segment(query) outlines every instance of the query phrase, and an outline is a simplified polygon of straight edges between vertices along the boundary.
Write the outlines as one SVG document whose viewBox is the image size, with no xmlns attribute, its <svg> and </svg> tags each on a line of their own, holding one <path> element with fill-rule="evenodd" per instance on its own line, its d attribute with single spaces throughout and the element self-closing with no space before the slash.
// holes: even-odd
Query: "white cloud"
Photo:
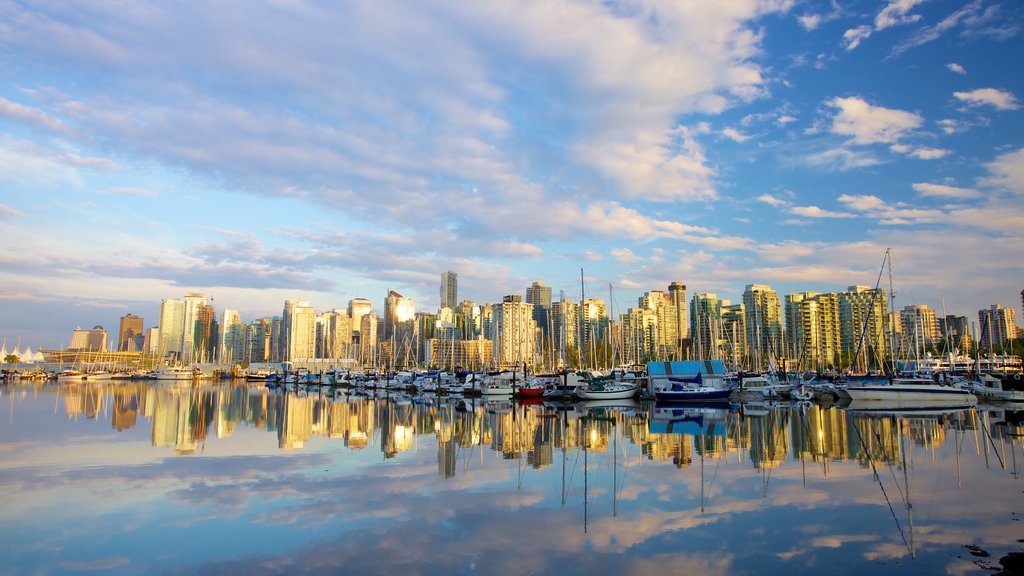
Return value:
<svg viewBox="0 0 1024 576">
<path fill-rule="evenodd" d="M 16 217 L 23 218 L 24 214 L 20 211 L 4 204 L 0 204 L 0 219 L 7 219 Z"/>
<path fill-rule="evenodd" d="M 621 262 L 628 263 L 634 263 L 640 260 L 640 258 L 633 251 L 628 248 L 613 248 L 611 251 L 612 256 Z"/>
<path fill-rule="evenodd" d="M 790 209 L 790 212 L 794 215 L 811 218 L 826 218 L 831 219 L 840 218 L 853 218 L 854 214 L 829 211 L 820 208 L 816 206 L 795 206 Z"/>
<path fill-rule="evenodd" d="M 739 143 L 745 142 L 751 138 L 748 134 L 744 134 L 733 128 L 727 127 L 722 130 L 721 134 L 727 138 Z"/>
<path fill-rule="evenodd" d="M 862 25 L 855 28 L 849 29 L 844 32 L 843 40 L 846 45 L 846 50 L 851 51 L 858 47 L 861 42 L 869 37 L 873 33 L 873 28 L 868 25 Z"/>
<path fill-rule="evenodd" d="M 796 121 L 796 118 L 788 115 L 783 115 L 778 117 L 776 121 L 778 125 L 783 126 L 791 122 Z"/>
<path fill-rule="evenodd" d="M 985 166 L 991 175 L 983 180 L 984 184 L 1004 187 L 1019 193 L 1024 193 L 1024 147 L 1016 151 L 1000 155 L 992 162 Z"/>
<path fill-rule="evenodd" d="M 803 163 L 820 169 L 838 171 L 847 171 L 881 164 L 881 160 L 869 153 L 844 147 L 837 147 L 806 155 L 801 159 Z"/>
<path fill-rule="evenodd" d="M 950 63 L 946 65 L 947 69 L 955 73 L 963 75 L 967 73 L 966 69 L 961 65 L 957 63 Z"/>
<path fill-rule="evenodd" d="M 807 15 L 798 16 L 797 19 L 800 25 L 807 30 L 814 30 L 822 23 L 822 16 L 818 14 L 805 14 Z"/>
<path fill-rule="evenodd" d="M 977 190 L 940 184 L 926 183 L 914 183 L 912 187 L 918 194 L 924 197 L 931 197 L 949 199 L 968 199 L 980 197 L 981 193 Z"/>
<path fill-rule="evenodd" d="M 859 144 L 886 143 L 895 143 L 908 132 L 920 127 L 923 122 L 922 118 L 914 113 L 872 105 L 857 97 L 835 98 L 826 102 L 826 104 L 839 110 L 832 122 L 831 131 L 836 134 L 850 136 L 853 142 Z"/>
<path fill-rule="evenodd" d="M 41 110 L 25 106 L 2 97 L 0 97 L 0 117 L 6 117 L 41 128 L 52 131 L 65 134 L 73 134 L 74 132 L 68 125 L 61 120 L 52 116 Z"/>
<path fill-rule="evenodd" d="M 976 106 L 989 105 L 994 107 L 999 110 L 1014 110 L 1019 108 L 1016 98 L 1012 93 L 994 88 L 983 88 L 965 92 L 954 92 L 954 96 L 959 100 L 971 106 Z"/>
<path fill-rule="evenodd" d="M 895 152 L 901 153 L 914 158 L 925 160 L 940 159 L 950 154 L 950 150 L 927 147 L 918 147 L 900 144 L 895 144 L 889 147 Z"/>
<path fill-rule="evenodd" d="M 774 207 L 778 207 L 785 206 L 789 204 L 786 200 L 780 199 L 766 193 L 761 195 L 756 199 L 759 201 L 768 204 Z"/>
<path fill-rule="evenodd" d="M 131 187 L 117 187 L 115 188 L 110 188 L 99 191 L 101 194 L 112 195 L 125 196 L 154 197 L 158 196 L 158 192 L 147 188 Z"/>
<path fill-rule="evenodd" d="M 838 197 L 838 201 L 842 202 L 852 209 L 860 211 L 867 211 L 878 210 L 885 207 L 885 202 L 879 197 L 872 195 L 851 195 L 843 194 Z"/>
</svg>

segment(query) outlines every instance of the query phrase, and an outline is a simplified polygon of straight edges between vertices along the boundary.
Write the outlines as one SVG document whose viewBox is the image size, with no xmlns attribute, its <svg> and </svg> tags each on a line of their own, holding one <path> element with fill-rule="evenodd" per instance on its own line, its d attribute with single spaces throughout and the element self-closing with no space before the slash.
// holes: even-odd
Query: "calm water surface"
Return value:
<svg viewBox="0 0 1024 576">
<path fill-rule="evenodd" d="M 834 574 L 989 574 L 1003 554 L 1024 550 L 1022 413 L 995 407 L 904 416 L 807 405 L 672 408 L 654 404 L 547 406 L 428 397 L 286 394 L 243 384 L 49 384 L 2 386 L 5 413 L 0 426 L 0 572 L 7 574 L 289 573 L 492 574 L 558 573 L 703 574 L 823 573 Z M 978 546 L 991 556 L 975 556 L 967 545 Z"/>
</svg>

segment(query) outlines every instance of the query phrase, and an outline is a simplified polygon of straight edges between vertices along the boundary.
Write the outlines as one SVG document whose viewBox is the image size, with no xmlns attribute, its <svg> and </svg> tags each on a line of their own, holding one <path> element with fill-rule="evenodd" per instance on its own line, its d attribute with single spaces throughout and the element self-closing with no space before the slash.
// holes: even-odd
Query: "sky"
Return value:
<svg viewBox="0 0 1024 576">
<path fill-rule="evenodd" d="M 178 3 L 113 0 L 77 3 L 0 0 L 0 335 L 9 345 L 60 348 L 76 326 L 117 328 L 118 317 L 133 312 L 154 326 L 161 300 L 201 291 L 219 309 L 239 309 L 243 320 L 282 313 L 284 299 L 307 299 L 318 311 L 345 306 L 352 297 L 370 298 L 379 311 L 389 289 L 413 298 L 418 311 L 436 311 L 442 271 L 458 272 L 459 298 L 492 303 L 539 280 L 578 302 L 582 288 L 622 314 L 643 293 L 681 280 L 689 291 L 739 301 L 746 284 L 768 284 L 780 293 L 841 291 L 852 284 L 876 285 L 886 249 L 892 247 L 896 305 L 923 304 L 977 321 L 977 311 L 996 303 L 1020 310 L 1024 277 L 1024 5 L 1012 0 L 799 2 L 794 0 L 672 1 L 483 0 L 476 2 L 361 0 L 325 5 L 297 0 Z"/>
</svg>

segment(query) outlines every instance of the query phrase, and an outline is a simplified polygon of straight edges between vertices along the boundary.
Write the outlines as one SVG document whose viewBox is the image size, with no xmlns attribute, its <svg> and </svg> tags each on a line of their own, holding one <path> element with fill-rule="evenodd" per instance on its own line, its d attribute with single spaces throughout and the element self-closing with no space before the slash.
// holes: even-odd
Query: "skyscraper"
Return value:
<svg viewBox="0 0 1024 576">
<path fill-rule="evenodd" d="M 107 340 L 108 336 L 107 331 L 101 326 L 97 325 L 93 329 L 88 330 L 77 328 L 72 332 L 69 348 L 71 350 L 94 351 L 106 351 Z"/>
<path fill-rule="evenodd" d="M 184 326 L 184 301 L 176 299 L 163 299 L 161 305 L 159 323 L 159 336 L 158 353 L 159 357 L 172 360 L 180 360 L 182 356 L 182 334 Z"/>
<path fill-rule="evenodd" d="M 747 286 L 743 295 L 743 302 L 745 307 L 748 350 L 753 359 L 752 368 L 757 369 L 769 367 L 772 359 L 780 356 L 784 353 L 782 345 L 782 316 L 781 305 L 777 293 L 767 285 L 752 284 Z"/>
<path fill-rule="evenodd" d="M 550 331 L 549 318 L 551 307 L 551 288 L 542 282 L 533 282 L 526 290 L 526 295 L 525 302 L 533 305 L 533 318 L 535 322 L 545 335 Z"/>
<path fill-rule="evenodd" d="M 934 345 L 938 340 L 938 328 L 935 311 L 926 304 L 906 305 L 899 313 L 902 327 L 902 347 L 903 351 L 914 350 L 920 350 L 927 346 Z"/>
<path fill-rule="evenodd" d="M 686 286 L 682 282 L 676 281 L 669 284 L 669 293 L 672 307 L 674 308 L 676 315 L 676 324 L 678 327 L 677 358 L 682 359 L 683 351 L 685 347 L 685 342 L 689 337 L 689 323 L 687 317 L 687 299 Z"/>
<path fill-rule="evenodd" d="M 411 341 L 414 333 L 415 306 L 412 299 L 404 296 L 392 289 L 384 301 L 384 329 L 383 340 L 390 340 L 394 338 L 397 342 Z"/>
<path fill-rule="evenodd" d="M 980 337 L 979 345 L 981 349 L 1003 346 L 1007 344 L 1016 336 L 1015 309 L 1011 308 L 1006 308 L 999 304 L 993 304 L 987 309 L 983 309 L 978 311 Z"/>
<path fill-rule="evenodd" d="M 136 351 L 137 349 L 134 344 L 135 337 L 144 334 L 143 323 L 143 319 L 133 314 L 127 314 L 121 317 L 119 326 L 118 337 L 118 351 Z"/>
<path fill-rule="evenodd" d="M 352 328 L 355 333 L 360 333 L 362 329 L 362 317 L 372 310 L 372 304 L 370 300 L 363 298 L 356 298 L 349 301 L 347 311 L 349 316 L 352 320 Z"/>
<path fill-rule="evenodd" d="M 241 362 L 245 356 L 245 327 L 237 310 L 225 309 L 222 314 L 222 318 L 219 327 L 218 350 L 220 361 L 226 363 Z"/>
<path fill-rule="evenodd" d="M 720 329 L 723 301 L 719 300 L 714 293 L 694 294 L 690 303 L 690 325 L 691 342 L 696 360 L 707 360 L 718 359 L 720 355 Z"/>
<path fill-rule="evenodd" d="M 887 354 L 886 327 L 888 321 L 885 290 L 857 285 L 848 287 L 847 291 L 839 294 L 839 302 L 841 345 L 842 351 L 859 371 L 865 371 L 872 367 L 881 367 L 881 361 Z"/>
<path fill-rule="evenodd" d="M 307 300 L 286 300 L 284 306 L 282 321 L 282 328 L 284 339 L 284 360 L 306 360 L 315 357 L 315 341 L 316 319 L 314 311 Z"/>
<path fill-rule="evenodd" d="M 198 361 L 200 355 L 196 353 L 195 346 L 195 340 L 197 327 L 196 323 L 198 319 L 200 308 L 207 305 L 207 299 L 203 294 L 197 293 L 190 293 L 184 297 L 183 318 L 183 325 L 181 331 L 182 342 L 180 347 L 182 360 L 186 362 Z"/>
<path fill-rule="evenodd" d="M 454 310 L 458 301 L 457 273 L 452 271 L 446 271 L 441 274 L 441 280 L 439 304 L 439 308 L 447 307 Z"/>
<path fill-rule="evenodd" d="M 519 295 L 509 295 L 504 297 L 502 303 L 492 305 L 494 321 L 494 358 L 499 367 L 512 368 L 525 364 L 534 366 L 537 328 L 533 316 L 533 305 L 523 302 Z"/>
</svg>

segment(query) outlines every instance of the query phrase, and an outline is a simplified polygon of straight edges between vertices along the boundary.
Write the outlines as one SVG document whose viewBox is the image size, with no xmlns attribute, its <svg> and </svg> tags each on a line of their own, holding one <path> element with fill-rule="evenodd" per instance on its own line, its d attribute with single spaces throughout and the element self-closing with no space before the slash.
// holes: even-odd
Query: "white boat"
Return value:
<svg viewBox="0 0 1024 576">
<path fill-rule="evenodd" d="M 73 369 L 67 369 L 60 372 L 57 378 L 58 382 L 80 382 L 86 380 L 86 375 L 82 371 Z"/>
<path fill-rule="evenodd" d="M 194 377 L 194 369 L 181 366 L 157 366 L 152 373 L 157 380 L 192 380 Z"/>
<path fill-rule="evenodd" d="M 871 401 L 904 402 L 915 404 L 972 405 L 977 404 L 977 397 L 968 389 L 964 387 L 939 383 L 927 378 L 906 377 L 902 378 L 893 378 L 891 382 L 880 382 L 871 384 L 855 385 L 848 386 L 845 391 L 853 401 L 860 402 Z"/>
<path fill-rule="evenodd" d="M 1018 373 L 1001 375 L 984 373 L 971 383 L 973 391 L 977 396 L 994 400 L 1017 402 L 1024 402 L 1024 376 Z"/>
<path fill-rule="evenodd" d="M 623 399 L 632 398 L 637 395 L 639 387 L 637 381 L 615 381 L 613 382 L 595 382 L 579 389 L 577 393 L 583 400 L 600 400 Z"/>
</svg>

